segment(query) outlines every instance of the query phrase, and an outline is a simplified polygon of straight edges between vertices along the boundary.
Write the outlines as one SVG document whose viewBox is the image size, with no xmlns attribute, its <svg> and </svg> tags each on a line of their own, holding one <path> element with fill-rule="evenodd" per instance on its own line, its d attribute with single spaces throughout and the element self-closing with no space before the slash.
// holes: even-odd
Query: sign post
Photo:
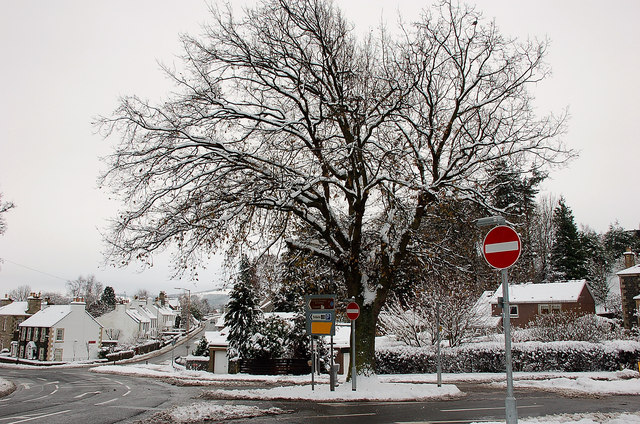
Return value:
<svg viewBox="0 0 640 424">
<path fill-rule="evenodd" d="M 312 390 L 315 388 L 315 377 L 317 356 L 316 351 L 318 343 L 314 343 L 314 337 L 328 335 L 332 337 L 332 344 L 331 349 L 333 352 L 333 337 L 335 333 L 335 295 L 306 295 L 305 300 L 306 330 L 311 340 L 312 362 L 311 372 Z M 331 356 L 331 367 L 333 367 L 333 353 Z M 333 384 L 330 390 L 334 390 Z"/>
<path fill-rule="evenodd" d="M 483 254 L 487 262 L 493 267 L 501 271 L 501 277 L 503 293 L 503 301 L 502 305 L 503 319 L 503 323 L 505 338 L 505 356 L 507 384 L 507 395 L 505 400 L 506 414 L 506 424 L 518 424 L 516 401 L 513 392 L 513 373 L 511 344 L 510 311 L 507 269 L 515 263 L 519 257 L 521 252 L 521 241 L 519 236 L 511 227 L 504 225 L 500 225 L 491 229 L 483 241 Z"/>
<path fill-rule="evenodd" d="M 355 320 L 359 317 L 360 311 L 359 305 L 356 303 L 353 297 L 352 300 L 347 306 L 346 312 L 348 317 L 351 321 L 351 367 L 352 391 L 356 391 L 357 386 L 356 381 L 356 353 L 355 346 L 356 342 L 355 327 Z"/>
</svg>

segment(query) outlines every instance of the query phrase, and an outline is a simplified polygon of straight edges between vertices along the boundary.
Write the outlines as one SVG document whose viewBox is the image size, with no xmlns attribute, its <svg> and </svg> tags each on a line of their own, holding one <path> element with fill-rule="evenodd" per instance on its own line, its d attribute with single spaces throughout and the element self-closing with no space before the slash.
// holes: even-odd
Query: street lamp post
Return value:
<svg viewBox="0 0 640 424">
<path fill-rule="evenodd" d="M 183 290 L 187 291 L 188 295 L 187 302 L 187 308 L 186 321 L 187 319 L 186 327 L 186 331 L 187 335 L 189 334 L 190 326 L 190 289 L 178 287 L 173 288 L 179 290 Z"/>
</svg>

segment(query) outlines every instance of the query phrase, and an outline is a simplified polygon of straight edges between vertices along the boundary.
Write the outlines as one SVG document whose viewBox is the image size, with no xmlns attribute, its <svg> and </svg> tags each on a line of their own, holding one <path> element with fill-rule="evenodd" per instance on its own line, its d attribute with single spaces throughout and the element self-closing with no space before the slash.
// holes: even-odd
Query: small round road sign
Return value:
<svg viewBox="0 0 640 424">
<path fill-rule="evenodd" d="M 483 254 L 487 262 L 493 267 L 497 269 L 506 269 L 513 265 L 519 257 L 521 252 L 521 241 L 519 235 L 510 226 L 498 226 L 489 231 L 483 242 Z"/>
<path fill-rule="evenodd" d="M 358 304 L 354 302 L 350 302 L 347 306 L 346 313 L 347 313 L 347 317 L 351 320 L 355 320 L 359 317 L 360 311 Z"/>
</svg>

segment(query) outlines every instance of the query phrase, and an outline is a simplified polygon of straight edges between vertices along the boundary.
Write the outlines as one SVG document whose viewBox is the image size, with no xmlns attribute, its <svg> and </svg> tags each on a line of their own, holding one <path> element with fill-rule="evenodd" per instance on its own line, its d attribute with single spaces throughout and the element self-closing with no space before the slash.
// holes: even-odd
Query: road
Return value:
<svg viewBox="0 0 640 424">
<path fill-rule="evenodd" d="M 6 397 L 0 399 L 0 424 L 23 423 L 75 423 L 88 422 L 92 424 L 113 423 L 143 417 L 145 413 L 165 409 L 174 404 L 188 400 L 199 390 L 169 385 L 158 380 L 137 378 L 115 375 L 106 375 L 94 373 L 82 368 L 66 368 L 10 369 L 5 367 L 2 371 L 2 377 L 13 381 L 17 388 L 15 392 Z"/>
<path fill-rule="evenodd" d="M 293 412 L 289 414 L 232 421 L 236 423 L 259 424 L 324 424 L 328 422 L 335 424 L 447 424 L 489 421 L 504 421 L 504 389 L 495 389 L 486 385 L 456 384 L 467 396 L 458 399 L 415 402 L 315 402 L 241 402 L 248 405 L 255 405 L 261 408 L 275 407 Z M 519 417 L 534 417 L 554 414 L 636 412 L 640 411 L 640 401 L 637 396 L 610 396 L 571 398 L 552 393 L 532 390 L 516 390 Z"/>
</svg>

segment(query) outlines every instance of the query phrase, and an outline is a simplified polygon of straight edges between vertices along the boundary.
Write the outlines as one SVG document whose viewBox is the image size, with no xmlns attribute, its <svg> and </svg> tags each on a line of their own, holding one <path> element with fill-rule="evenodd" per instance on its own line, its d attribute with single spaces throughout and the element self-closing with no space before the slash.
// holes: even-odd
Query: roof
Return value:
<svg viewBox="0 0 640 424">
<path fill-rule="evenodd" d="M 52 305 L 38 312 L 27 319 L 18 326 L 22 327 L 51 327 L 53 326 L 65 317 L 71 312 L 71 305 Z"/>
<path fill-rule="evenodd" d="M 515 285 L 509 285 L 509 303 L 533 303 L 556 302 L 577 302 L 579 297 L 586 285 L 586 280 L 573 280 L 565 282 L 559 282 L 538 284 L 530 283 Z M 502 286 L 501 284 L 491 297 L 491 304 L 497 304 L 497 298 L 502 296 Z"/>
<path fill-rule="evenodd" d="M 472 308 L 472 314 L 471 323 L 473 327 L 480 328 L 494 328 L 498 326 L 501 320 L 500 316 L 492 316 L 491 300 L 492 301 L 494 292 L 490 291 L 485 291 L 476 302 Z"/>
<path fill-rule="evenodd" d="M 637 265 L 630 267 L 619 272 L 615 275 L 621 276 L 622 275 L 640 275 L 640 265 Z"/>
<path fill-rule="evenodd" d="M 636 296 L 632 299 L 635 300 L 640 300 L 640 294 Z"/>
<path fill-rule="evenodd" d="M 9 304 L 5 306 L 0 308 L 0 315 L 7 316 L 27 316 L 32 315 L 25 312 L 28 308 L 28 302 L 24 301 L 17 301 Z"/>
<path fill-rule="evenodd" d="M 150 321 L 149 317 L 145 315 L 138 312 L 137 310 L 133 309 L 128 309 L 127 308 L 126 313 L 128 315 L 136 321 L 139 322 L 145 323 L 149 323 Z"/>
</svg>

